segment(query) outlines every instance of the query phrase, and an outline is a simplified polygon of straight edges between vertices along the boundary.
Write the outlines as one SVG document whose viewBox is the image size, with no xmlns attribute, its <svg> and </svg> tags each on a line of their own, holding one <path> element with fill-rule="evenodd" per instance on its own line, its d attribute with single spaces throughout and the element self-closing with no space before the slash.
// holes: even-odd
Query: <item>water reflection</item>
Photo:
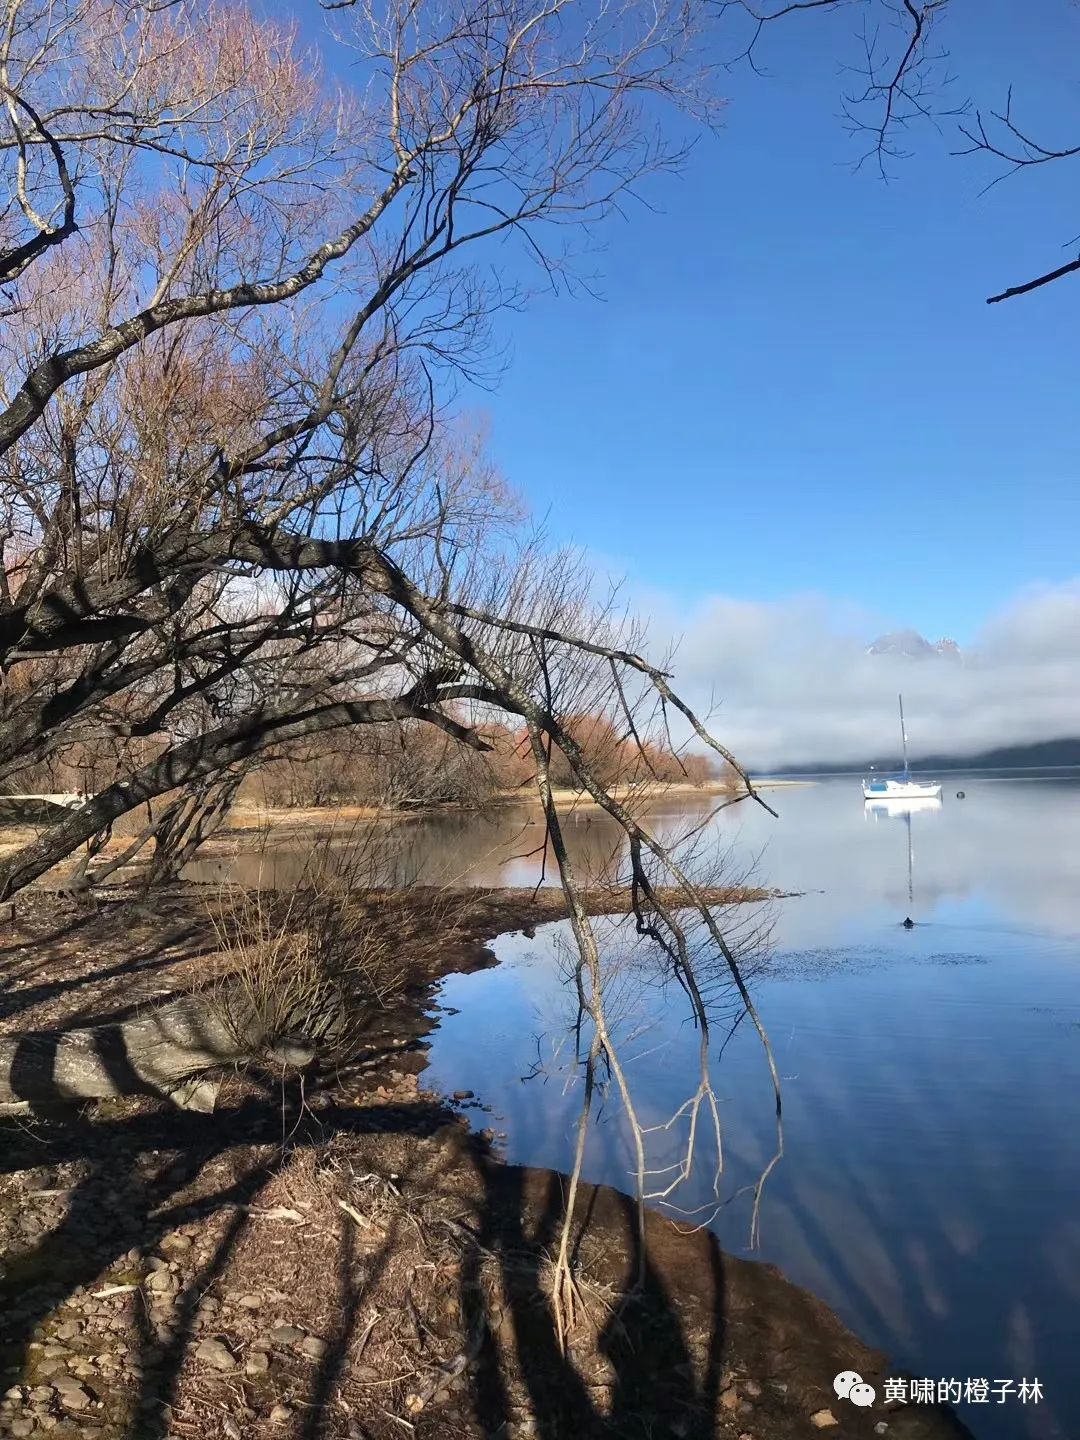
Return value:
<svg viewBox="0 0 1080 1440">
<path fill-rule="evenodd" d="M 720 815 L 716 832 L 741 855 L 754 855 L 763 881 L 805 893 L 776 905 L 777 950 L 754 987 L 778 1056 L 785 1087 L 787 1157 L 771 1182 L 762 1216 L 763 1255 L 835 1306 L 853 1327 L 919 1376 L 1040 1378 L 1047 1396 L 1043 1405 L 964 1406 L 964 1418 L 978 1437 L 1067 1440 L 1080 1434 L 1080 1404 L 1073 1352 L 1080 1327 L 1080 1139 L 1075 1122 L 1080 1080 L 1080 898 L 1073 870 L 1080 843 L 1080 786 L 965 781 L 966 800 L 897 816 L 868 814 L 850 781 L 779 795 L 780 824 L 748 810 Z M 557 963 L 559 926 L 499 941 L 500 968 L 446 982 L 445 1000 L 461 1013 L 444 1017 L 431 1050 L 434 1074 L 448 1088 L 470 1088 L 493 1103 L 512 1159 L 566 1168 L 578 1098 L 564 1039 L 572 1015 Z M 633 1079 L 644 1122 L 666 1119 L 694 1083 L 684 1004 L 650 972 L 639 969 L 623 997 L 619 1023 L 634 1041 Z M 726 1128 L 726 1195 L 753 1180 L 772 1152 L 770 1080 L 753 1036 L 739 1029 L 717 1066 Z M 589 1177 L 627 1186 L 632 1161 L 615 1102 L 609 1097 L 588 1153 Z M 726 1245 L 740 1249 L 748 1233 L 747 1196 L 733 1199 L 714 1222 Z M 708 1200 L 707 1156 L 703 1176 L 681 1198 L 688 1210 Z M 913 900 L 908 900 L 907 835 L 913 836 Z M 631 943 L 613 926 L 607 944 Z M 917 924 L 908 932 L 899 924 L 909 910 Z"/>
<path fill-rule="evenodd" d="M 992 923 L 1049 928 L 1067 936 L 1080 932 L 1080 887 L 1076 886 L 1073 859 L 1080 851 L 1080 784 L 1043 781 L 1011 783 L 964 779 L 965 801 L 947 797 L 940 813 L 911 813 L 917 850 L 919 921 L 964 909 L 973 923 L 978 909 L 992 900 Z M 897 862 L 889 824 L 869 825 L 857 781 L 835 780 L 810 787 L 772 792 L 769 800 L 781 813 L 777 822 L 751 803 L 723 810 L 706 826 L 709 834 L 737 855 L 737 869 L 753 861 L 762 883 L 805 894 L 805 903 L 780 915 L 780 942 L 806 947 L 845 945 L 849 921 L 860 925 L 868 910 L 879 910 L 883 919 L 903 919 L 907 904 L 906 868 Z M 557 882 L 551 864 L 543 872 L 540 818 L 535 808 L 511 806 L 482 817 L 449 813 L 410 820 L 395 828 L 395 847 L 386 876 L 388 882 L 530 885 Z M 200 859 L 185 869 L 185 878 L 211 884 L 227 878 L 242 882 L 287 887 L 301 879 L 311 852 L 292 843 L 221 859 Z M 623 838 L 614 822 L 596 807 L 581 806 L 566 817 L 565 828 L 576 868 L 594 874 L 618 851 Z M 649 821 L 664 839 L 708 818 L 716 797 L 701 796 L 662 802 L 649 809 Z"/>
<path fill-rule="evenodd" d="M 914 901 L 914 848 L 912 832 L 912 816 L 918 814 L 937 814 L 943 809 L 940 797 L 916 797 L 907 799 L 868 799 L 864 801 L 864 816 L 876 822 L 883 820 L 900 820 L 904 822 L 907 838 L 907 890 L 909 903 Z M 914 923 L 907 919 L 906 924 Z"/>
</svg>

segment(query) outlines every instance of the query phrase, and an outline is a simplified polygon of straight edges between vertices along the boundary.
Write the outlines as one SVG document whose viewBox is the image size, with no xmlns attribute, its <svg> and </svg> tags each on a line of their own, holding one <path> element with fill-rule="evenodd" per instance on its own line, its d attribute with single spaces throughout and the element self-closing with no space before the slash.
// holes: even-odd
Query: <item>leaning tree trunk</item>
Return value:
<svg viewBox="0 0 1080 1440">
<path fill-rule="evenodd" d="M 312 1061 L 313 1051 L 303 1043 L 267 1036 L 255 1020 L 237 1024 L 237 1009 L 223 1002 L 220 991 L 211 996 L 188 995 L 128 1019 L 82 1030 L 25 1033 L 0 1038 L 0 1108 L 34 1108 L 66 1102 L 145 1094 L 168 1097 L 187 1108 L 212 1109 L 218 1086 L 205 1078 L 206 1072 L 255 1060 L 300 1068 Z"/>
</svg>

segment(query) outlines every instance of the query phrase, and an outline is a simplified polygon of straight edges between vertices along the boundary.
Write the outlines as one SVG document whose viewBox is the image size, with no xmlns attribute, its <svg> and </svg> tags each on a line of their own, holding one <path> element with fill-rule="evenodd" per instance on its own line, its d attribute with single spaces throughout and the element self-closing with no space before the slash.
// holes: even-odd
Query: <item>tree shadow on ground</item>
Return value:
<svg viewBox="0 0 1080 1440">
<path fill-rule="evenodd" d="M 0 1392 L 15 1384 L 48 1384 L 63 1374 L 70 1357 L 47 1356 L 52 1318 L 75 1291 L 85 1298 L 116 1283 L 133 1287 L 139 1355 L 126 1387 L 84 1374 L 87 1393 L 104 1397 L 108 1432 L 134 1440 L 166 1440 L 183 1369 L 200 1340 L 217 1332 L 197 1325 L 200 1307 L 249 1230 L 259 1199 L 296 1153 L 363 1137 L 446 1133 L 447 1112 L 431 1102 L 308 1111 L 298 1085 L 249 1097 L 227 1113 L 208 1116 L 169 1111 L 147 1102 L 137 1114 L 109 1119 L 106 1107 L 58 1116 L 41 1126 L 0 1122 L 0 1177 L 27 1170 L 48 1181 L 75 1164 L 80 1170 L 61 1217 L 18 1254 L 8 1254 L 0 1286 Z M 692 1440 L 712 1434 L 723 1325 L 721 1284 L 703 1376 L 683 1333 L 683 1321 L 648 1263 L 640 1297 L 611 1311 L 598 1344 L 597 1366 L 608 1367 L 603 1385 L 591 1381 L 589 1357 L 561 1351 L 544 1288 L 563 1208 L 562 1185 L 553 1175 L 540 1192 L 526 1183 L 526 1173 L 492 1164 L 478 1144 L 461 1141 L 453 1149 L 452 1169 L 466 1153 L 473 1201 L 467 1225 L 459 1226 L 461 1333 L 470 1360 L 457 1379 L 448 1413 L 445 1388 L 429 1395 L 423 1415 L 377 1403 L 343 1408 L 341 1401 L 362 1324 L 362 1302 L 378 1290 L 401 1237 L 396 1227 L 416 1223 L 405 1215 L 359 1260 L 357 1227 L 342 1227 L 335 1254 L 325 1256 L 326 1275 L 336 1275 L 335 1323 L 316 1362 L 305 1374 L 305 1399 L 290 1432 L 300 1440 L 415 1434 L 507 1435 L 529 1414 L 542 1440 L 571 1436 L 677 1434 Z M 209 1249 L 189 1271 L 163 1329 L 145 1298 L 143 1264 L 157 1255 L 166 1237 L 216 1217 L 223 1220 Z M 418 1316 L 421 1353 L 429 1323 L 421 1292 L 399 1298 Z M 495 1298 L 479 1267 L 495 1259 L 502 1298 Z M 236 1422 L 254 1419 L 251 1406 L 234 1397 Z M 104 1300 L 86 1316 L 88 1334 L 100 1322 Z M 663 1419 L 664 1408 L 688 1421 L 674 1431 Z M 212 1173 L 214 1183 L 191 1195 L 192 1183 Z M 620 1218 L 632 1237 L 632 1206 Z M 440 1183 L 429 1171 L 422 1184 Z"/>
<path fill-rule="evenodd" d="M 474 1381 L 476 1413 L 485 1434 L 505 1433 L 522 1415 L 505 1380 L 512 1370 L 522 1383 L 541 1440 L 580 1436 L 676 1435 L 691 1440 L 714 1436 L 725 1328 L 724 1286 L 718 1263 L 715 1272 L 711 1308 L 695 1314 L 696 1343 L 692 1345 L 685 1321 L 648 1254 L 642 1252 L 634 1202 L 615 1192 L 585 1187 L 574 1248 L 577 1261 L 583 1239 L 595 1224 L 608 1245 L 617 1245 L 621 1253 L 609 1256 L 608 1277 L 615 1298 L 606 1306 L 606 1322 L 595 1338 L 595 1355 L 577 1354 L 572 1342 L 564 1353 L 545 1297 L 551 1256 L 557 1249 L 565 1211 L 566 1189 L 563 1176 L 508 1168 L 481 1161 L 484 1189 L 483 1221 L 475 1255 L 489 1249 L 499 1257 L 503 1294 L 511 1315 L 517 1364 L 509 1365 L 501 1337 L 506 1325 L 490 1326 L 491 1317 L 479 1313 L 485 1297 L 473 1271 L 463 1277 L 462 1299 L 472 1329 L 488 1323 L 490 1338 L 481 1353 Z"/>
</svg>

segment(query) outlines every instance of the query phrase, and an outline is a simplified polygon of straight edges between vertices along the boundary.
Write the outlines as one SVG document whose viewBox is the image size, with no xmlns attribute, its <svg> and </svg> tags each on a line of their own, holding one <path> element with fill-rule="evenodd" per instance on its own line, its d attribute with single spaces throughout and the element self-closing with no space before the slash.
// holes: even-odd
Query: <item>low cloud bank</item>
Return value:
<svg viewBox="0 0 1080 1440">
<path fill-rule="evenodd" d="M 988 621 L 958 663 L 939 657 L 917 659 L 865 653 L 876 636 L 872 620 L 842 612 L 822 598 L 805 596 L 766 605 L 713 596 L 682 622 L 654 604 L 653 639 L 662 642 L 664 633 L 682 634 L 674 666 L 680 688 L 703 711 L 717 701 L 711 728 L 747 765 L 760 769 L 799 764 L 866 763 L 898 752 L 897 691 L 904 692 L 912 756 L 942 754 L 968 756 L 999 747 L 1080 736 L 1080 579 L 1065 584 L 1027 589 Z"/>
</svg>

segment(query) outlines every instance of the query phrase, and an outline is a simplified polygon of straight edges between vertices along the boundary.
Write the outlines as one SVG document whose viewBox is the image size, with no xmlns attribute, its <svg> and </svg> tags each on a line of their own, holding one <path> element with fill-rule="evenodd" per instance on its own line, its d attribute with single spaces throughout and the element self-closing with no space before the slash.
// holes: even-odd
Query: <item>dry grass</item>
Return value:
<svg viewBox="0 0 1080 1440">
<path fill-rule="evenodd" d="M 312 849 L 300 880 L 286 893 L 262 888 L 222 887 L 208 907 L 219 950 L 212 990 L 231 1029 L 239 1037 L 261 1036 L 272 1058 L 294 1064 L 341 1065 L 354 1055 L 375 1014 L 389 1009 L 412 977 L 425 972 L 462 901 L 460 897 L 431 895 L 425 907 L 426 929 L 420 930 L 406 892 L 388 893 L 376 884 L 392 860 L 393 833 L 364 826 L 324 836 Z"/>
</svg>

